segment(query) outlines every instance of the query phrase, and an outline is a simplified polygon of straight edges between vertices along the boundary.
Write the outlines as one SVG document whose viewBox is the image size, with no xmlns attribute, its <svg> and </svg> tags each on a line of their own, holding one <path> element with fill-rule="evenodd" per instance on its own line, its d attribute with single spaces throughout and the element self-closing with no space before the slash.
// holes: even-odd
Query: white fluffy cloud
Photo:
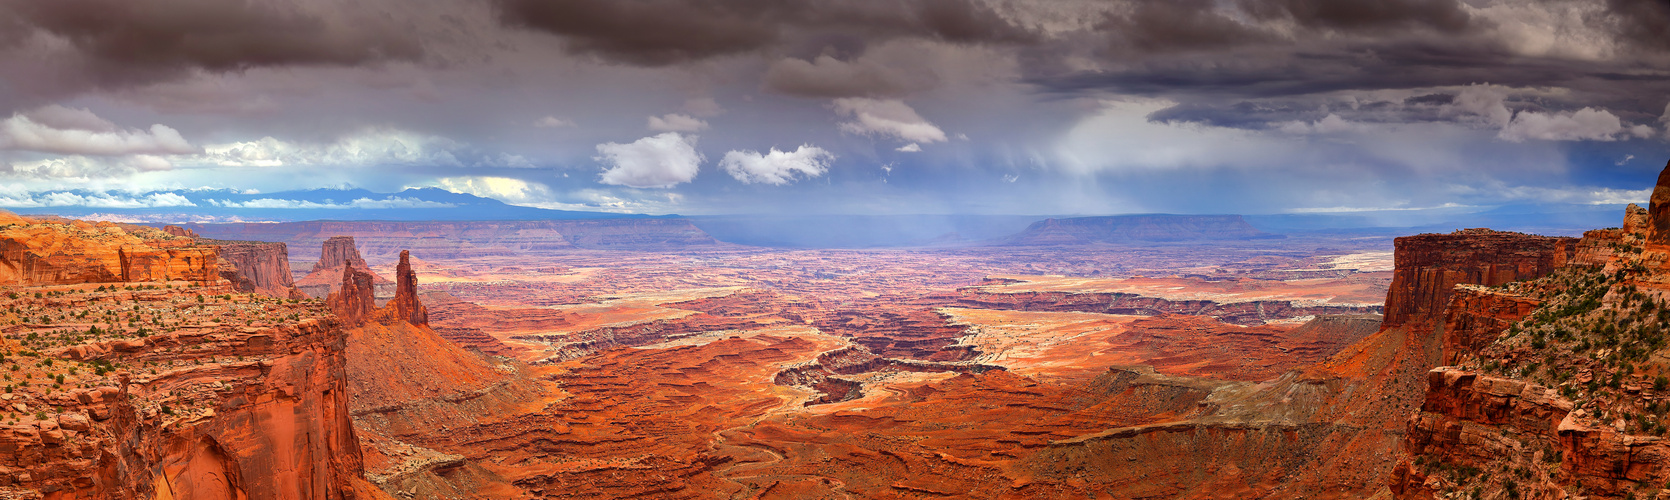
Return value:
<svg viewBox="0 0 1670 500">
<path fill-rule="evenodd" d="M 0 149 L 7 149 L 66 155 L 120 156 L 127 155 L 169 155 L 194 153 L 200 151 L 183 138 L 177 130 L 156 123 L 147 130 L 128 129 L 124 130 L 86 110 L 53 105 L 26 113 L 15 114 L 0 123 Z"/>
<path fill-rule="evenodd" d="M 425 164 L 443 166 L 465 166 L 455 153 L 465 146 L 446 138 L 393 129 L 367 129 L 343 137 L 331 143 L 317 144 L 290 142 L 268 137 L 256 140 L 205 146 L 204 154 L 196 156 L 196 161 L 223 166 L 258 166 L 265 167 L 291 165 L 362 166 L 382 165 Z"/>
<path fill-rule="evenodd" d="M 596 145 L 599 156 L 593 158 L 609 166 L 601 174 L 600 183 L 638 188 L 666 188 L 695 179 L 704 158 L 695 148 L 696 136 L 687 137 L 675 132 L 668 132 L 643 138 L 628 144 L 608 143 Z"/>
<path fill-rule="evenodd" d="M 0 163 L 0 175 L 12 177 L 55 180 L 85 180 L 123 176 L 139 172 L 165 171 L 173 169 L 173 164 L 166 158 L 149 155 L 136 155 L 121 157 L 91 157 L 75 155 L 40 160 L 11 163 Z"/>
<path fill-rule="evenodd" d="M 1581 140 L 1610 141 L 1617 140 L 1619 135 L 1627 132 L 1619 118 L 1608 111 L 1586 107 L 1574 112 L 1556 112 L 1546 113 L 1531 111 L 1521 111 L 1516 114 L 1511 122 L 1498 133 L 1498 138 L 1513 142 L 1521 142 L 1529 139 L 1559 141 L 1576 141 Z"/>
<path fill-rule="evenodd" d="M 463 176 L 442 178 L 435 180 L 439 187 L 451 192 L 465 194 L 498 200 L 506 203 L 518 205 L 535 205 L 552 200 L 552 193 L 548 186 L 513 178 L 486 176 Z"/>
<path fill-rule="evenodd" d="M 833 100 L 833 108 L 840 116 L 853 118 L 853 121 L 840 123 L 840 129 L 845 132 L 864 135 L 878 135 L 895 137 L 907 141 L 919 143 L 943 142 L 947 140 L 946 134 L 938 127 L 920 116 L 915 110 L 901 101 L 895 99 L 885 100 L 865 98 L 842 98 Z"/>
<path fill-rule="evenodd" d="M 922 150 L 921 146 L 916 143 L 911 143 L 894 149 L 900 152 L 921 152 Z"/>
<path fill-rule="evenodd" d="M 648 128 L 654 131 L 663 132 L 695 132 L 707 129 L 709 125 L 703 120 L 682 114 L 671 113 L 661 116 L 649 116 L 647 122 Z"/>
<path fill-rule="evenodd" d="M 803 145 L 791 152 L 780 151 L 773 147 L 766 155 L 752 150 L 729 151 L 719 163 L 720 167 L 736 179 L 744 183 L 760 183 L 778 185 L 786 184 L 795 180 L 797 174 L 802 174 L 809 178 L 818 176 L 827 171 L 829 164 L 836 156 L 821 148 L 807 145 Z"/>
</svg>

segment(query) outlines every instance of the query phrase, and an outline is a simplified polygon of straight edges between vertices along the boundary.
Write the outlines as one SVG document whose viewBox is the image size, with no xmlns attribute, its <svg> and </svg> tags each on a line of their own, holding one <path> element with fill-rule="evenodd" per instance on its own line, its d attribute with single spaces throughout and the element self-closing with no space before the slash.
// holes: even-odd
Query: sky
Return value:
<svg viewBox="0 0 1670 500">
<path fill-rule="evenodd" d="M 1478 208 L 1537 203 L 1588 205 L 1645 202 L 1656 174 L 1670 158 L 1670 2 L 1663 0 L 1046 0 L 442 0 L 422 2 L 385 0 L 0 0 L 0 207 L 196 207 L 181 191 L 273 193 L 261 203 L 283 207 L 287 190 L 358 188 L 386 194 L 427 186 L 539 208 L 658 214 L 1038 214 L 1199 213 L 1293 214 Z"/>
</svg>

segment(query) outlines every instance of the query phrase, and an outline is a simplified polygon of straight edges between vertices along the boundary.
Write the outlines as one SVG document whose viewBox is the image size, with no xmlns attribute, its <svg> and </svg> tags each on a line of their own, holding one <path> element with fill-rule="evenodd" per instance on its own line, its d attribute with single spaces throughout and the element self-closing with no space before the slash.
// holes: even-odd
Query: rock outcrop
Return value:
<svg viewBox="0 0 1670 500">
<path fill-rule="evenodd" d="M 1434 369 L 1428 374 L 1420 411 L 1408 420 L 1403 456 L 1389 482 L 1396 498 L 1665 498 L 1664 486 L 1670 479 L 1670 445 L 1663 439 L 1670 427 L 1665 411 L 1670 401 L 1670 357 L 1664 325 L 1670 313 L 1669 247 L 1654 239 L 1669 225 L 1670 167 L 1659 175 L 1652 208 L 1627 207 L 1622 228 L 1589 231 L 1576 246 L 1575 264 L 1541 279 L 1496 288 L 1458 287 L 1447 311 L 1444 332 L 1445 361 L 1457 365 Z"/>
<path fill-rule="evenodd" d="M 1648 210 L 1651 224 L 1648 236 L 1649 241 L 1660 244 L 1670 244 L 1670 163 L 1667 163 L 1666 168 L 1659 175 L 1651 196 Z"/>
<path fill-rule="evenodd" d="M 371 320 L 376 307 L 373 292 L 373 275 L 367 272 L 358 270 L 351 264 L 342 266 L 341 284 L 328 295 L 325 302 L 333 313 L 340 317 L 345 325 L 350 328 L 362 325 Z"/>
<path fill-rule="evenodd" d="M 1238 215 L 1172 215 L 1160 214 L 1048 219 L 1034 223 L 1022 232 L 1004 239 L 1001 244 L 1033 246 L 1056 245 L 1073 245 L 1097 243 L 1195 241 L 1268 239 L 1285 237 L 1257 230 Z"/>
<path fill-rule="evenodd" d="M 0 284 L 25 285 L 44 285 L 113 282 L 193 281 L 211 282 L 219 279 L 219 261 L 215 247 L 199 244 L 195 239 L 174 237 L 156 229 L 133 226 L 125 228 L 115 224 L 78 221 L 32 221 L 17 217 L 17 222 L 0 227 Z"/>
<path fill-rule="evenodd" d="M 0 295 L 6 319 L 0 342 L 0 364 L 9 365 L 5 392 L 0 395 L 0 498 L 84 498 L 339 499 L 387 498 L 363 480 L 363 457 L 350 416 L 345 362 L 346 338 L 338 320 L 321 307 L 238 293 L 210 273 L 217 268 L 215 248 L 157 230 L 89 223 L 23 221 L 0 228 L 10 250 L 12 278 L 33 286 L 31 292 Z M 183 274 L 195 283 L 118 282 L 121 278 L 178 279 Z"/>
<path fill-rule="evenodd" d="M 358 269 L 351 263 L 347 263 L 342 267 L 341 284 L 326 299 L 326 303 L 332 312 L 336 313 L 348 328 L 359 327 L 373 322 L 388 325 L 395 323 L 404 323 L 416 326 L 428 326 L 427 310 L 417 295 L 416 272 L 411 269 L 408 252 L 402 252 L 398 270 L 399 281 L 394 298 L 381 308 L 376 307 L 374 275 Z"/>
<path fill-rule="evenodd" d="M 391 309 L 393 315 L 397 318 L 410 324 L 422 326 L 428 324 L 427 311 L 419 299 L 417 289 L 417 276 L 410 263 L 409 251 L 402 250 L 400 254 L 396 274 L 396 289 L 394 298 L 385 306 Z"/>
<path fill-rule="evenodd" d="M 167 225 L 162 228 L 164 232 L 174 236 L 190 238 L 195 238 L 199 237 L 194 231 L 174 225 Z"/>
<path fill-rule="evenodd" d="M 280 242 L 237 242 L 205 241 L 216 247 L 220 258 L 230 271 L 222 270 L 221 275 L 233 283 L 234 289 L 247 293 L 254 292 L 274 297 L 287 298 L 293 285 L 287 245 Z"/>
<path fill-rule="evenodd" d="M 1563 237 L 1547 237 L 1479 229 L 1469 229 L 1446 234 L 1426 234 L 1396 238 L 1394 281 L 1388 292 L 1385 308 L 1385 325 L 1389 327 L 1422 320 L 1441 320 L 1455 285 L 1470 284 L 1491 286 L 1543 276 L 1573 260 L 1578 239 Z"/>
<path fill-rule="evenodd" d="M 308 274 L 295 282 L 295 288 L 309 297 L 323 298 L 340 291 L 345 270 L 351 268 L 367 274 L 371 279 L 373 295 L 383 295 L 378 293 L 394 284 L 387 279 L 374 273 L 358 251 L 354 237 L 350 236 L 334 236 L 321 243 L 321 254 L 319 260 L 311 268 Z"/>
</svg>

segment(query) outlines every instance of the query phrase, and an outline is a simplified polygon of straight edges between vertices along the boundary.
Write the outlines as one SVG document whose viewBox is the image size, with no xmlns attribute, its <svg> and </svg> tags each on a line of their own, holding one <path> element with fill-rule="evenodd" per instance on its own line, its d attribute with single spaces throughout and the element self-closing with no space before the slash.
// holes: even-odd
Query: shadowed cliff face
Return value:
<svg viewBox="0 0 1670 500">
<path fill-rule="evenodd" d="M 221 276 L 232 282 L 235 289 L 241 292 L 255 292 L 274 297 L 287 298 L 293 285 L 287 247 L 285 243 L 259 242 L 222 242 L 210 240 L 205 242 L 216 246 L 222 262 L 230 266 L 232 271 L 229 275 L 224 269 Z"/>
</svg>

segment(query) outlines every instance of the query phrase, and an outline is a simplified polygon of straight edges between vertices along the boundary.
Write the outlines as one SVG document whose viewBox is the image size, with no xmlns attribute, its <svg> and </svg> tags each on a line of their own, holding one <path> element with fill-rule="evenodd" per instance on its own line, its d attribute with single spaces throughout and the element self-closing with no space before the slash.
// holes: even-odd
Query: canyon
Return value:
<svg viewBox="0 0 1670 500">
<path fill-rule="evenodd" d="M 1211 218 L 1201 242 L 1135 242 L 1146 229 L 1170 224 L 1152 216 L 1066 225 L 1112 235 L 1067 245 L 1051 235 L 1012 246 L 897 249 L 770 249 L 718 243 L 672 218 L 595 223 L 331 223 L 151 227 L 6 215 L 0 222 L 0 361 L 0 496 L 11 498 L 919 498 L 1638 498 L 1668 495 L 1670 361 L 1670 253 L 1656 206 L 1627 208 L 1622 226 L 1570 238 L 1475 229 L 1391 238 L 1248 234 L 1239 219 Z M 1670 184 L 1659 184 L 1653 199 L 1670 199 Z"/>
</svg>

